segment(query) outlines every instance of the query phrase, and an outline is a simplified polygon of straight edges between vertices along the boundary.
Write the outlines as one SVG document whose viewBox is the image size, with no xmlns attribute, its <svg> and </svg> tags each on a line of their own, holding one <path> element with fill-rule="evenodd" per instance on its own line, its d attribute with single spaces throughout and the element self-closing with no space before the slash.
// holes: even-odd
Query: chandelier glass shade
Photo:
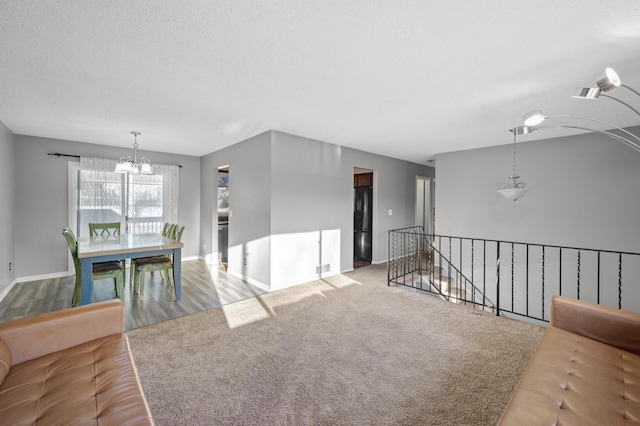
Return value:
<svg viewBox="0 0 640 426">
<path fill-rule="evenodd" d="M 149 175 L 153 174 L 152 167 L 149 159 L 142 157 L 138 163 L 137 154 L 137 147 L 138 149 L 137 136 L 140 135 L 140 132 L 133 131 L 130 133 L 134 135 L 134 156 L 132 160 L 130 156 L 121 157 L 116 166 L 114 172 L 117 173 L 140 174 L 145 174 Z"/>
</svg>

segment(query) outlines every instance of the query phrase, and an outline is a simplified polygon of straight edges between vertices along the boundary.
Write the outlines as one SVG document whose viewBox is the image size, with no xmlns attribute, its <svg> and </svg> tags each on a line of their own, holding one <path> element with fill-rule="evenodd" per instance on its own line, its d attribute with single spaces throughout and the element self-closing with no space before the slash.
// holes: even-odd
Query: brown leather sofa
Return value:
<svg viewBox="0 0 640 426">
<path fill-rule="evenodd" d="M 0 425 L 61 425 L 84 424 L 109 425 L 154 425 L 131 355 L 123 324 L 123 304 L 118 300 L 111 300 L 0 324 Z"/>
<path fill-rule="evenodd" d="M 551 320 L 529 364 L 500 420 L 498 425 L 599 425 L 640 425 L 640 315 L 554 295 L 551 302 Z"/>
</svg>

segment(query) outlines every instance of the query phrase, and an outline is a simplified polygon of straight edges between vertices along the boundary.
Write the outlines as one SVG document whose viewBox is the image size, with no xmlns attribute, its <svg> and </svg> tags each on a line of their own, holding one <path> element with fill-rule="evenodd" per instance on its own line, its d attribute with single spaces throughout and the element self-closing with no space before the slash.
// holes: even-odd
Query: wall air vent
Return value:
<svg viewBox="0 0 640 426">
<path fill-rule="evenodd" d="M 331 269 L 331 265 L 329 264 L 326 264 L 322 265 L 318 265 L 316 268 L 316 274 L 319 275 L 323 273 L 329 272 Z"/>
</svg>

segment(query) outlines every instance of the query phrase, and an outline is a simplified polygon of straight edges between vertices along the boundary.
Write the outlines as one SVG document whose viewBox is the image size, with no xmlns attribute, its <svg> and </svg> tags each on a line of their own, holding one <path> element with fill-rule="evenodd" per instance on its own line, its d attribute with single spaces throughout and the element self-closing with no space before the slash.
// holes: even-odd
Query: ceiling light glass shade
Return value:
<svg viewBox="0 0 640 426">
<path fill-rule="evenodd" d="M 621 85 L 621 81 L 617 73 L 611 68 L 607 67 L 601 74 L 598 74 L 596 83 L 600 90 L 606 92 L 620 86 Z"/>
<path fill-rule="evenodd" d="M 545 120 L 546 116 L 544 115 L 543 111 L 539 110 L 534 110 L 524 115 L 523 119 L 524 121 L 525 126 L 532 127 L 530 126 L 535 126 L 541 123 Z"/>
<path fill-rule="evenodd" d="M 528 189 L 524 187 L 513 188 L 509 187 L 510 188 L 499 189 L 497 192 L 507 199 L 515 202 L 515 201 L 524 196 Z"/>
<path fill-rule="evenodd" d="M 144 158 L 141 163 L 140 166 L 140 174 L 145 174 L 149 175 L 153 174 L 151 165 L 149 160 L 145 158 Z"/>
<path fill-rule="evenodd" d="M 117 173 L 126 173 L 124 170 L 124 163 L 118 162 L 116 165 L 114 172 Z"/>
<path fill-rule="evenodd" d="M 130 157 L 121 157 L 115 168 L 115 173 L 129 173 L 133 172 L 133 168 Z"/>
<path fill-rule="evenodd" d="M 596 100 L 600 95 L 601 91 L 599 88 L 577 87 L 574 92 L 572 96 L 573 98 L 586 99 Z"/>
</svg>

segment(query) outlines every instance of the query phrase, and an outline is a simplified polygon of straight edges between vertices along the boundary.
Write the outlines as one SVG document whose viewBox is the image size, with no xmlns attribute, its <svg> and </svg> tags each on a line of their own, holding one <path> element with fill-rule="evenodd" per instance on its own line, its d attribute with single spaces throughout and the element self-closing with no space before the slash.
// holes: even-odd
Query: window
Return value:
<svg viewBox="0 0 640 426">
<path fill-rule="evenodd" d="M 154 165 L 154 175 L 134 175 L 113 173 L 116 160 L 82 157 L 77 180 L 77 202 L 75 206 L 77 221 L 77 237 L 87 236 L 89 222 L 121 222 L 123 231 L 129 233 L 161 232 L 164 222 L 177 223 L 178 187 L 178 166 Z"/>
</svg>

